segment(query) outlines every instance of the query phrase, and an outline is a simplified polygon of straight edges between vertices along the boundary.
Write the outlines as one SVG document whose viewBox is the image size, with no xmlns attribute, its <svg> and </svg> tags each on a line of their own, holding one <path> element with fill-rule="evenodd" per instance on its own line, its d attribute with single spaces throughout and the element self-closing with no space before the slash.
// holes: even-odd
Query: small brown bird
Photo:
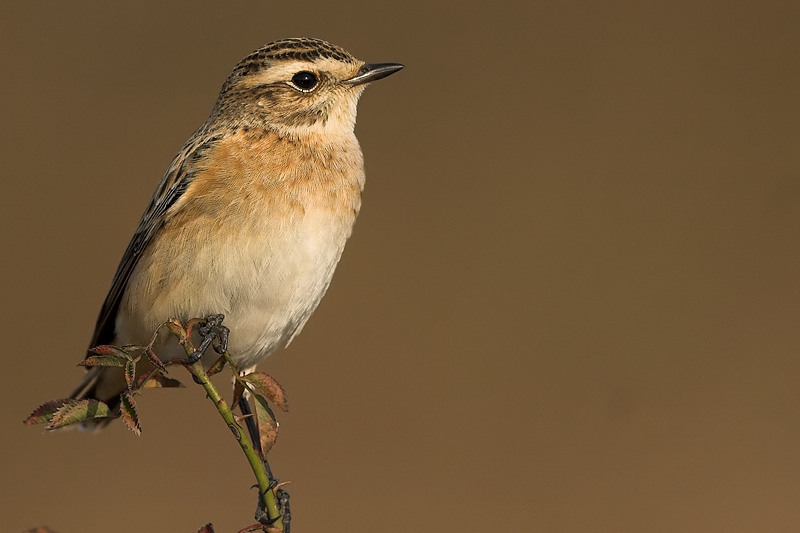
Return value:
<svg viewBox="0 0 800 533">
<path fill-rule="evenodd" d="M 208 119 L 194 133 L 169 165 L 125 252 L 100 313 L 90 347 L 103 344 L 148 344 L 156 328 L 172 316 L 183 320 L 221 312 L 231 330 L 228 350 L 239 368 L 250 367 L 290 342 L 300 331 L 326 291 L 358 213 L 364 181 L 363 156 L 354 132 L 357 102 L 366 85 L 404 67 L 395 63 L 365 64 L 341 48 L 316 38 L 292 38 L 271 43 L 246 56 L 227 78 Z M 93 367 L 72 394 L 72 398 L 96 398 L 116 407 L 125 385 L 120 368 Z M 162 359 L 185 355 L 174 340 L 155 347 Z"/>
</svg>

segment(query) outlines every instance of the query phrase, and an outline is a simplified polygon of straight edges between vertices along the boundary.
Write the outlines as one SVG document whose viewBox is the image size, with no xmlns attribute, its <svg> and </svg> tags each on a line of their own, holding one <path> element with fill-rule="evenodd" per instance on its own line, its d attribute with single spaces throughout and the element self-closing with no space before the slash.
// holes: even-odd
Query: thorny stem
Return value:
<svg viewBox="0 0 800 533">
<path fill-rule="evenodd" d="M 203 366 L 202 359 L 189 365 L 184 365 L 197 383 L 203 386 L 209 398 L 214 404 L 236 439 L 247 458 L 258 484 L 271 526 L 284 532 L 284 526 L 277 499 L 264 465 L 257 451 L 241 426 L 236 420 L 230 408 L 213 385 Z M 196 352 L 191 340 L 191 324 L 187 329 L 177 320 L 171 320 L 167 325 L 171 332 L 177 336 L 189 358 Z M 226 352 L 226 360 L 231 364 L 230 358 Z M 232 370 L 236 372 L 235 368 L 231 365 Z"/>
</svg>

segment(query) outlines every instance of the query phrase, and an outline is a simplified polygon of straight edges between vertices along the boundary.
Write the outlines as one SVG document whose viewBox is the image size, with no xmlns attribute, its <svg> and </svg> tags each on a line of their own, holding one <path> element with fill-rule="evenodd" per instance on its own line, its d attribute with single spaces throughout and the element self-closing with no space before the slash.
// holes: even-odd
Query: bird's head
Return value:
<svg viewBox="0 0 800 533">
<path fill-rule="evenodd" d="M 248 55 L 237 65 L 224 84 L 212 114 L 212 119 L 230 122 L 232 126 L 263 128 L 290 135 L 300 135 L 313 132 L 352 132 L 355 123 L 357 102 L 366 84 L 387 76 L 401 69 L 403 65 L 392 63 L 368 64 L 355 58 L 342 48 L 321 40 L 308 38 L 291 38 L 270 43 Z"/>
</svg>

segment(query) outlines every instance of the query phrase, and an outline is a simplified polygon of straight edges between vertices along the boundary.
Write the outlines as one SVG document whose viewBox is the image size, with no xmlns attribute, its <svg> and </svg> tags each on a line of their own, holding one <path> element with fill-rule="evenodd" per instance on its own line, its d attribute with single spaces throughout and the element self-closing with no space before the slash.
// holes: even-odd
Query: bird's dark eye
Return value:
<svg viewBox="0 0 800 533">
<path fill-rule="evenodd" d="M 291 81 L 297 88 L 303 91 L 310 91 L 315 88 L 318 83 L 318 78 L 314 73 L 307 71 L 300 71 L 293 76 Z"/>
</svg>

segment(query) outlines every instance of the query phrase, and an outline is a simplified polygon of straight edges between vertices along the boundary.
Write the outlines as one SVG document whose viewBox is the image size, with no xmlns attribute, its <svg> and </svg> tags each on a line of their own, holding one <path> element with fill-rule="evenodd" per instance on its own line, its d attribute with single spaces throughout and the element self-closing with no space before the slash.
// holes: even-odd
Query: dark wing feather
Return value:
<svg viewBox="0 0 800 533">
<path fill-rule="evenodd" d="M 158 186 L 156 193 L 145 211 L 132 239 L 124 253 L 98 317 L 95 330 L 89 348 L 114 342 L 116 316 L 129 279 L 142 254 L 166 219 L 167 210 L 179 199 L 193 179 L 197 161 L 204 151 L 217 141 L 218 137 L 209 133 L 204 133 L 202 126 L 174 158 Z"/>
</svg>

